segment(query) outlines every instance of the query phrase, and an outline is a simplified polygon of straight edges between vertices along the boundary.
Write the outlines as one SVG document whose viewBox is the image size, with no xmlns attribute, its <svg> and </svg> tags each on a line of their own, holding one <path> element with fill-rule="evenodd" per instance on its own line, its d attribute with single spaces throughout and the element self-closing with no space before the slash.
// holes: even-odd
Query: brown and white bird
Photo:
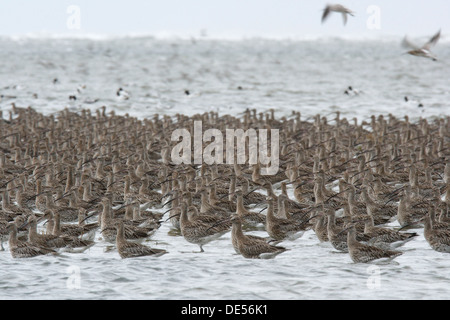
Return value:
<svg viewBox="0 0 450 320">
<path fill-rule="evenodd" d="M 56 251 L 52 249 L 33 244 L 28 242 L 22 241 L 17 238 L 17 233 L 18 229 L 15 223 L 11 223 L 5 228 L 10 232 L 9 239 L 9 249 L 11 254 L 13 258 L 27 258 L 42 255 L 52 254 L 56 254 Z"/>
<path fill-rule="evenodd" d="M 444 253 L 450 253 L 450 231 L 445 229 L 434 229 L 433 223 L 429 212 L 424 218 L 424 236 L 427 241 L 432 248 L 436 251 Z"/>
<path fill-rule="evenodd" d="M 182 234 L 186 241 L 200 245 L 200 252 L 204 252 L 203 245 L 217 239 L 227 232 L 231 229 L 231 223 L 230 219 L 224 219 L 219 217 L 207 215 L 199 215 L 198 212 L 194 206 L 189 207 L 189 212 L 186 203 L 182 203 L 180 221 L 180 229 Z"/>
<path fill-rule="evenodd" d="M 439 40 L 441 34 L 441 30 L 439 30 L 431 39 L 422 46 L 418 46 L 410 41 L 406 35 L 404 39 L 403 38 L 402 45 L 403 47 L 411 49 L 410 51 L 406 52 L 406 54 L 410 54 L 410 55 L 428 58 L 434 60 L 432 61 L 437 61 L 437 57 L 431 52 L 431 47 L 435 46 Z"/>
<path fill-rule="evenodd" d="M 249 235 L 245 235 L 242 230 L 242 220 L 238 215 L 234 215 L 231 219 L 232 225 L 232 243 L 234 248 L 236 252 L 246 258 L 259 259 L 267 259 L 272 258 L 288 249 L 280 246 L 276 246 L 268 243 L 266 239 L 255 236 Z"/>
<path fill-rule="evenodd" d="M 152 248 L 139 243 L 132 242 L 126 240 L 125 236 L 124 225 L 120 220 L 114 223 L 116 227 L 117 231 L 116 242 L 117 249 L 121 258 L 123 259 L 128 258 L 132 258 L 144 256 L 151 256 L 158 257 L 168 252 L 163 249 Z"/>
<path fill-rule="evenodd" d="M 413 239 L 418 234 L 414 232 L 402 233 L 396 230 L 378 226 L 374 225 L 373 217 L 371 215 L 364 219 L 365 225 L 364 233 L 370 237 L 368 244 L 383 248 L 389 248 L 392 244 L 392 247 L 398 247 Z"/>
<path fill-rule="evenodd" d="M 327 5 L 323 11 L 322 20 L 322 24 L 329 17 L 330 13 L 334 12 L 341 13 L 343 18 L 343 22 L 345 26 L 346 25 L 348 18 L 348 14 L 352 16 L 354 16 L 353 12 L 349 9 L 339 4 L 334 4 L 330 5 Z"/>
<path fill-rule="evenodd" d="M 376 260 L 384 258 L 392 259 L 404 253 L 400 252 L 401 251 L 386 250 L 373 246 L 361 243 L 357 241 L 356 236 L 356 230 L 354 226 L 348 227 L 348 232 L 347 243 L 350 256 L 354 263 L 367 263 Z"/>
</svg>

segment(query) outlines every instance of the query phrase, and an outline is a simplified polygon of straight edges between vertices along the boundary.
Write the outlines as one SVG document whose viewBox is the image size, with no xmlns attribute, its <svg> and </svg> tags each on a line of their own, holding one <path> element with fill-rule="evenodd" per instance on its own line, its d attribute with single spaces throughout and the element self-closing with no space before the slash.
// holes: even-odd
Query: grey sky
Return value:
<svg viewBox="0 0 450 320">
<path fill-rule="evenodd" d="M 206 30 L 206 35 L 214 37 L 230 36 L 234 37 L 255 36 L 300 37 L 310 35 L 341 35 L 360 36 L 395 35 L 428 36 L 433 34 L 440 28 L 445 35 L 450 29 L 450 0 L 412 0 L 408 1 L 388 0 L 343 0 L 338 2 L 353 10 L 357 15 L 349 19 L 347 26 L 343 27 L 342 18 L 338 15 L 333 15 L 322 25 L 320 21 L 322 10 L 328 1 L 308 0 L 131 0 L 124 1 L 109 0 L 2 0 L 0 4 L 0 35 L 18 35 L 31 33 L 82 34 L 102 34 L 113 35 L 140 34 L 198 36 L 202 30 Z M 367 20 L 371 17 L 366 8 L 372 5 L 378 6 L 380 11 L 381 30 L 370 30 L 367 26 Z M 80 29 L 69 29 L 66 24 L 69 17 L 67 9 L 71 4 L 80 7 Z"/>
</svg>

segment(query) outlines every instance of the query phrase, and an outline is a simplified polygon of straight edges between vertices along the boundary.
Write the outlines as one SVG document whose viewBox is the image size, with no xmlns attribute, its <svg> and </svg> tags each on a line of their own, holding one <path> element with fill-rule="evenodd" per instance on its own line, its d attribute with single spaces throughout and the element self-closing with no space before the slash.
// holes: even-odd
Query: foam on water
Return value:
<svg viewBox="0 0 450 320">
<path fill-rule="evenodd" d="M 155 113 L 173 115 L 180 113 L 191 115 L 213 110 L 237 115 L 247 108 L 255 108 L 261 112 L 274 107 L 277 116 L 289 116 L 293 110 L 300 111 L 303 119 L 319 114 L 331 118 L 337 110 L 345 117 L 366 120 L 373 114 L 393 114 L 400 117 L 407 115 L 413 118 L 450 115 L 450 44 L 442 42 L 434 50 L 441 61 L 435 62 L 405 55 L 397 41 L 352 41 L 340 39 L 286 40 L 251 39 L 236 41 L 193 39 L 163 39 L 144 37 L 92 39 L 29 38 L 1 38 L 0 92 L 3 96 L 0 106 L 5 118 L 12 102 L 20 106 L 31 106 L 43 113 L 55 113 L 67 107 L 74 110 L 85 108 L 94 110 L 104 105 L 120 114 L 128 113 L 139 118 L 152 117 Z M 106 251 L 109 245 L 100 240 L 94 247 L 82 254 L 63 253 L 59 256 L 19 260 L 12 259 L 7 247 L 0 255 L 0 298 L 19 299 L 319 299 L 395 299 L 448 298 L 450 275 L 446 272 L 448 256 L 433 251 L 423 238 L 423 233 L 400 249 L 406 253 L 387 264 L 375 264 L 380 270 L 379 286 L 367 285 L 373 275 L 367 265 L 352 263 L 348 255 L 338 253 L 328 244 L 320 244 L 311 230 L 298 240 L 282 242 L 290 250 L 271 260 L 247 260 L 235 254 L 228 234 L 205 246 L 205 253 L 196 253 L 198 246 L 187 243 L 182 237 L 170 235 L 170 222 L 165 222 L 148 244 L 170 252 L 162 257 L 121 260 L 116 250 Z M 121 87 L 130 93 L 130 100 L 117 100 L 116 91 Z M 348 96 L 343 93 L 350 85 L 362 92 L 358 95 Z M 406 105 L 404 96 L 417 101 Z M 69 95 L 76 95 L 77 101 L 69 101 Z M 72 277 L 79 272 L 79 284 Z M 261 231 L 252 231 L 257 235 L 266 235 Z M 424 108 L 418 108 L 417 102 L 423 103 Z"/>
</svg>

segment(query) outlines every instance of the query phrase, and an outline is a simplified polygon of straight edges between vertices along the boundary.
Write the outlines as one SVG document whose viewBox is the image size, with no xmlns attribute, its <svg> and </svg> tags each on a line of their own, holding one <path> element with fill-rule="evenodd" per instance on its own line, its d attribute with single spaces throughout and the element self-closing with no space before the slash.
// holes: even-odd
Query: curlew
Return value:
<svg viewBox="0 0 450 320">
<path fill-rule="evenodd" d="M 55 250 L 26 242 L 22 241 L 17 238 L 17 227 L 15 223 L 10 223 L 7 228 L 9 232 L 9 248 L 12 258 L 27 258 L 39 256 L 41 255 L 56 254 Z"/>
<path fill-rule="evenodd" d="M 368 243 L 369 244 L 377 246 L 384 247 L 390 246 L 397 247 L 402 245 L 418 236 L 417 233 L 413 232 L 404 233 L 391 229 L 375 226 L 374 225 L 373 217 L 369 216 L 364 219 L 365 225 L 364 234 L 369 235 L 370 239 Z"/>
<path fill-rule="evenodd" d="M 294 240 L 302 236 L 306 230 L 308 226 L 307 222 L 299 222 L 295 220 L 291 219 L 285 219 L 276 217 L 274 214 L 273 198 L 268 198 L 268 207 L 266 217 L 266 230 L 272 239 L 277 240 Z"/>
<path fill-rule="evenodd" d="M 119 219 L 113 219 L 111 213 L 111 204 L 109 198 L 104 198 L 102 201 L 103 209 L 100 214 L 100 223 L 101 233 L 104 239 L 108 242 L 115 243 L 117 234 L 115 224 L 118 221 L 122 221 Z M 147 229 L 143 228 L 127 225 L 124 226 L 125 238 L 128 240 L 142 240 L 149 236 Z"/>
<path fill-rule="evenodd" d="M 245 226 L 252 226 L 252 227 L 266 223 L 266 216 L 260 213 L 247 210 L 244 206 L 244 204 L 243 195 L 241 190 L 237 190 L 239 191 L 236 191 L 237 202 L 236 209 L 236 213 L 240 218 L 242 222 Z"/>
<path fill-rule="evenodd" d="M 450 230 L 444 229 L 434 229 L 433 226 L 432 220 L 429 213 L 423 218 L 424 222 L 424 236 L 426 240 L 429 244 L 432 249 L 439 252 L 446 253 L 450 253 Z"/>
<path fill-rule="evenodd" d="M 356 230 L 353 226 L 348 229 L 347 241 L 348 251 L 353 262 L 358 263 L 367 263 L 376 260 L 384 258 L 393 259 L 403 254 L 401 251 L 386 250 L 373 246 L 361 243 L 356 239 Z"/>
<path fill-rule="evenodd" d="M 152 248 L 139 243 L 132 242 L 126 240 L 125 235 L 124 225 L 122 221 L 115 222 L 115 226 L 117 230 L 116 241 L 116 246 L 119 254 L 122 259 L 128 258 L 132 258 L 144 256 L 151 256 L 158 257 L 162 255 L 167 253 L 167 251 L 163 249 Z"/>
<path fill-rule="evenodd" d="M 272 258 L 281 253 L 286 251 L 287 249 L 283 247 L 279 246 L 272 245 L 268 243 L 266 239 L 254 236 L 245 235 L 242 230 L 242 222 L 240 216 L 235 215 L 231 218 L 232 226 L 232 243 L 234 248 L 237 253 L 241 254 L 244 258 L 263 259 L 267 259 Z"/>
<path fill-rule="evenodd" d="M 190 207 L 189 214 L 186 203 L 182 203 L 181 207 L 180 226 L 181 233 L 187 242 L 198 244 L 200 247 L 200 252 L 204 252 L 203 245 L 217 239 L 230 230 L 231 222 L 223 223 L 217 225 L 218 222 L 224 220 L 214 216 L 200 216 L 197 212 L 192 209 L 196 207 Z"/>
<path fill-rule="evenodd" d="M 335 249 L 342 252 L 348 252 L 348 247 L 346 234 L 342 232 L 345 228 L 337 225 L 336 223 L 335 210 L 331 208 L 328 208 L 324 210 L 328 218 L 327 225 L 327 235 L 330 242 Z M 370 237 L 361 233 L 357 233 L 357 237 L 359 241 L 368 241 Z"/>
<path fill-rule="evenodd" d="M 436 45 L 440 38 L 441 33 L 440 29 L 436 34 L 431 37 L 423 46 L 418 46 L 410 41 L 406 35 L 404 39 L 403 38 L 402 45 L 403 47 L 412 49 L 405 53 L 415 56 L 421 57 L 428 58 L 434 61 L 437 61 L 437 57 L 431 52 L 431 48 Z"/>
<path fill-rule="evenodd" d="M 346 25 L 348 19 L 348 15 L 354 16 L 353 12 L 349 9 L 339 4 L 333 4 L 331 5 L 327 5 L 323 11 L 322 17 L 321 20 L 323 24 L 326 19 L 327 19 L 332 12 L 341 13 L 343 20 L 344 25 Z"/>
</svg>

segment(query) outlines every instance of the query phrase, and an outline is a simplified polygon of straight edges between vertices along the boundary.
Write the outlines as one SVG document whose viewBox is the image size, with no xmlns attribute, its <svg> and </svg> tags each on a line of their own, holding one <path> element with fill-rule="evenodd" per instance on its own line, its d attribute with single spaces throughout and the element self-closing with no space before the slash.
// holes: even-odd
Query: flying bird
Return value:
<svg viewBox="0 0 450 320">
<path fill-rule="evenodd" d="M 407 52 L 405 53 L 407 54 L 432 59 L 433 61 L 437 61 L 437 57 L 431 52 L 431 47 L 435 46 L 439 40 L 441 34 L 441 30 L 439 30 L 430 40 L 421 47 L 418 46 L 410 41 L 406 35 L 404 39 L 403 38 L 402 45 L 403 47 L 411 49 L 413 49 Z"/>
<path fill-rule="evenodd" d="M 323 11 L 324 11 L 322 17 L 322 23 L 327 19 L 331 12 L 337 12 L 342 14 L 344 25 L 346 25 L 347 21 L 347 16 L 348 14 L 352 16 L 354 16 L 353 12 L 347 8 L 339 4 L 335 4 L 331 5 L 327 5 Z"/>
</svg>

